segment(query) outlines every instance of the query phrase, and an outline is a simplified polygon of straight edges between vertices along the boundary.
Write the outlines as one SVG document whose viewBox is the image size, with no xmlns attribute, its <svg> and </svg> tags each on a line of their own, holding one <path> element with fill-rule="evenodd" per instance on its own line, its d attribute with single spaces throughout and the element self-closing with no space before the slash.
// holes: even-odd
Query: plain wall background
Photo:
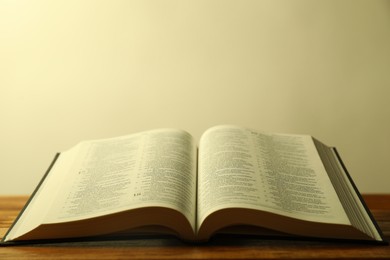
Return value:
<svg viewBox="0 0 390 260">
<path fill-rule="evenodd" d="M 390 192 L 390 136 L 390 1 L 10 1 L 0 0 L 0 194 L 30 194 L 38 183 L 56 152 L 65 150 L 82 140 L 117 136 L 160 127 L 173 127 L 188 130 L 198 139 L 204 130 L 218 124 L 235 124 L 267 131 L 310 134 L 326 143 L 337 147 L 357 185 L 363 193 Z"/>
</svg>

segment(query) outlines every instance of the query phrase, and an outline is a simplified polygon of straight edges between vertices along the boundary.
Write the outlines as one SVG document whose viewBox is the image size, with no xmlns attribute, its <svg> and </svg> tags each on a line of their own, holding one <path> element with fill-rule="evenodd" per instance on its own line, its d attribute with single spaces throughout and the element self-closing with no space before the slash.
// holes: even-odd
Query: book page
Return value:
<svg viewBox="0 0 390 260">
<path fill-rule="evenodd" d="M 5 241 L 11 240 L 20 236 L 34 229 L 42 223 L 50 207 L 53 203 L 53 201 L 66 176 L 66 172 L 70 169 L 75 158 L 74 157 L 77 153 L 79 146 L 75 146 L 72 152 L 67 151 L 62 153 L 56 160 L 53 166 L 48 174 L 45 174 L 43 181 L 33 196 L 23 210 L 20 216 L 5 238 Z"/>
<path fill-rule="evenodd" d="M 242 208 L 257 209 L 303 220 L 330 223 L 349 224 L 349 221 L 317 153 L 316 149 L 310 136 L 261 133 L 253 130 L 232 126 L 221 126 L 212 128 L 205 132 L 201 139 L 199 148 L 198 201 L 198 227 L 202 224 L 203 220 L 211 213 L 224 208 Z"/>
<path fill-rule="evenodd" d="M 194 228 L 195 218 L 196 184 L 196 147 L 191 136 L 184 131 L 166 129 L 152 131 L 116 138 L 84 142 L 80 144 L 76 159 L 71 169 L 67 172 L 56 198 L 46 216 L 44 223 L 58 223 L 95 217 L 141 207 L 167 207 L 182 212 Z"/>
</svg>

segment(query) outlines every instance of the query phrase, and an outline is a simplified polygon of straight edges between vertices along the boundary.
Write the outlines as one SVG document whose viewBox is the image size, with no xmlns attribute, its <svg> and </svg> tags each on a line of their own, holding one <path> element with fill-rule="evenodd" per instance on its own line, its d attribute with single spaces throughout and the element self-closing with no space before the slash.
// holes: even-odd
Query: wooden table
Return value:
<svg viewBox="0 0 390 260">
<path fill-rule="evenodd" d="M 61 243 L 40 245 L 0 247 L 0 259 L 127 259 L 131 258 L 142 259 L 256 259 L 274 259 L 278 258 L 303 259 L 317 258 L 322 259 L 341 259 L 345 258 L 352 259 L 390 259 L 390 247 L 364 244 L 332 242 L 304 241 L 272 240 L 245 238 L 239 240 L 227 237 L 220 237 L 204 245 L 190 245 L 173 238 L 128 239 L 130 240 Z M 364 195 L 365 200 L 382 230 L 386 239 L 390 242 L 390 194 L 388 195 Z M 28 198 L 24 196 L 2 196 L 0 200 L 0 238 L 3 237 Z"/>
</svg>

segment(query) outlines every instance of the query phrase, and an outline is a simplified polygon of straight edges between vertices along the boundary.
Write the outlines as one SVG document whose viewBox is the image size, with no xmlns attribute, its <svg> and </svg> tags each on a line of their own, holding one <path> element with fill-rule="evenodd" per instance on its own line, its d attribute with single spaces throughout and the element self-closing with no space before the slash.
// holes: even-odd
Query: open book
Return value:
<svg viewBox="0 0 390 260">
<path fill-rule="evenodd" d="M 110 139 L 85 141 L 57 155 L 29 201 L 3 239 L 2 243 L 37 240 L 89 237 L 118 234 L 126 236 L 137 234 L 169 233 L 187 241 L 207 241 L 217 233 L 260 234 L 275 234 L 307 237 L 373 241 L 384 242 L 382 234 L 343 165 L 335 149 L 325 145 L 310 136 L 266 133 L 235 126 L 217 126 L 207 130 L 201 137 L 198 145 L 190 134 L 184 131 L 172 129 L 159 129 Z"/>
</svg>

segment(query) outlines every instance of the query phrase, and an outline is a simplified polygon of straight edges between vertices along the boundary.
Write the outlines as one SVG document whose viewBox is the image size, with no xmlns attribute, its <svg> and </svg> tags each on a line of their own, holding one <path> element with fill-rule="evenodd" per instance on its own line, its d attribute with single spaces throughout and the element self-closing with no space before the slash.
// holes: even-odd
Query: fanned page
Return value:
<svg viewBox="0 0 390 260">
<path fill-rule="evenodd" d="M 83 142 L 71 149 L 62 153 L 38 192 L 26 209 L 12 232 L 8 235 L 7 239 L 16 238 L 41 224 L 49 224 L 89 219 L 138 208 L 157 207 L 165 207 L 182 213 L 191 225 L 193 233 L 195 228 L 196 202 L 196 146 L 191 135 L 184 131 L 169 129 L 161 129 L 115 138 Z M 27 221 L 31 224 L 24 225 Z"/>
<path fill-rule="evenodd" d="M 198 186 L 198 214 L 197 218 L 198 228 L 202 226 L 203 221 L 212 213 L 227 208 L 241 208 L 259 210 L 297 219 L 308 221 L 349 225 L 350 223 L 327 174 L 310 136 L 263 133 L 244 128 L 233 126 L 217 126 L 206 131 L 201 138 L 199 147 Z"/>
</svg>

